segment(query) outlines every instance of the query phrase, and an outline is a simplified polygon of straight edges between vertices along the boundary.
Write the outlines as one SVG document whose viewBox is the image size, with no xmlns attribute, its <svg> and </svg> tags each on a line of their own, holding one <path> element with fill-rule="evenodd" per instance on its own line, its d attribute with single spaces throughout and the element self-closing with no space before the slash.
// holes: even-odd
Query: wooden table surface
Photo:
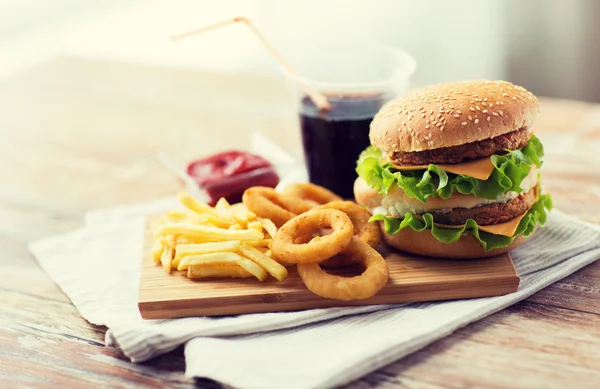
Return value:
<svg viewBox="0 0 600 389">
<path fill-rule="evenodd" d="M 165 69 L 64 58 L 59 58 L 25 70 L 0 84 L 0 227 L 0 388 L 29 387 L 143 387 L 180 388 L 213 386 L 205 381 L 194 382 L 183 377 L 184 361 L 181 348 L 147 363 L 135 365 L 114 350 L 103 346 L 105 328 L 92 326 L 83 320 L 67 298 L 39 267 L 26 248 L 26 242 L 81 226 L 83 213 L 94 208 L 143 201 L 174 194 L 178 182 L 155 161 L 155 153 L 162 149 L 182 161 L 226 148 L 246 146 L 252 130 L 259 130 L 300 156 L 299 135 L 290 91 L 276 78 L 236 75 L 218 75 L 198 71 Z M 600 261 L 541 291 L 525 301 L 468 326 L 431 345 L 352 384 L 348 388 L 488 388 L 600 388 Z M 600 105 L 580 102 L 542 99 L 542 111 L 535 128 L 546 147 L 543 188 L 554 196 L 555 208 L 592 222 L 600 223 Z"/>
</svg>

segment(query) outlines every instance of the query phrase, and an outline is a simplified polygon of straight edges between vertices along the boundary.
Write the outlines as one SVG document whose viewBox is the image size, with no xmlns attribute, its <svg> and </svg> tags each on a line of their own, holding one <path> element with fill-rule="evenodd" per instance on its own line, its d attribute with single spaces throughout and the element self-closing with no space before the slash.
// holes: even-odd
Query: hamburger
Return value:
<svg viewBox="0 0 600 389">
<path fill-rule="evenodd" d="M 530 91 L 505 81 L 465 81 L 431 86 L 395 99 L 384 105 L 371 122 L 369 135 L 371 145 L 361 153 L 357 163 L 357 178 L 353 187 L 356 201 L 372 213 L 371 221 L 380 223 L 387 244 L 400 250 L 426 256 L 452 258 L 478 258 L 495 256 L 515 248 L 532 236 L 537 226 L 546 223 L 546 211 L 552 207 L 551 198 L 541 192 L 539 170 L 542 164 L 543 146 L 531 129 L 539 110 L 539 101 Z"/>
</svg>

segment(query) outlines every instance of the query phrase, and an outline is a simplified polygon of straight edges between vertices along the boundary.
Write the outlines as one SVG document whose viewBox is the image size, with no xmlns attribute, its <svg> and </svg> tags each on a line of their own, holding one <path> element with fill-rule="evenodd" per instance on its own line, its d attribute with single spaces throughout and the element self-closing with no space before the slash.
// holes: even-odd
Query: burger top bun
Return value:
<svg viewBox="0 0 600 389">
<path fill-rule="evenodd" d="M 488 139 L 530 126 L 534 121 L 539 111 L 539 102 L 533 94 L 525 89 L 505 81 L 462 81 L 431 86 L 400 97 L 385 104 L 370 123 L 370 142 L 387 154 L 395 152 L 414 152 L 455 146 Z"/>
</svg>

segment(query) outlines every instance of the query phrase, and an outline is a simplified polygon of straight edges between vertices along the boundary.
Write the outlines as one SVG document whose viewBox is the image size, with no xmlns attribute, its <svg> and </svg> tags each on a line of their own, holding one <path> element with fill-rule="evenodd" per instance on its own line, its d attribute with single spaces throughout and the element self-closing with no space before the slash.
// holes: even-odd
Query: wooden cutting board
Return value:
<svg viewBox="0 0 600 389">
<path fill-rule="evenodd" d="M 294 268 L 290 268 L 288 277 L 280 282 L 270 278 L 263 283 L 253 278 L 243 279 L 210 279 L 196 280 L 188 279 L 185 272 L 166 273 L 162 266 L 155 264 L 151 257 L 152 236 L 149 232 L 145 240 L 141 271 L 140 291 L 138 305 L 142 317 L 146 319 L 160 319 L 197 316 L 217 316 L 250 313 L 288 311 L 328 307 L 444 300 L 502 295 L 517 291 L 519 278 L 508 254 L 486 259 L 466 260 L 433 259 L 400 253 L 384 255 L 389 264 L 390 278 L 387 285 L 375 296 L 367 300 L 351 301 L 341 301 L 323 298 L 315 295 L 306 288 Z"/>
</svg>

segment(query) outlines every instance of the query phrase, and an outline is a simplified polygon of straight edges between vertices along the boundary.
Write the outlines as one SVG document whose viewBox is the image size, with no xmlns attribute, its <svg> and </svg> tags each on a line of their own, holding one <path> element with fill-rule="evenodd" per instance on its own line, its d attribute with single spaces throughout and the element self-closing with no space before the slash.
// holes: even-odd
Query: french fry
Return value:
<svg viewBox="0 0 600 389">
<path fill-rule="evenodd" d="M 169 221 L 173 222 L 188 221 L 188 220 L 199 221 L 198 217 L 202 215 L 192 213 L 187 210 L 175 210 L 166 212 L 162 219 L 161 218 L 162 222 L 169 222 Z"/>
<path fill-rule="evenodd" d="M 239 249 L 241 242 L 237 239 L 236 241 L 216 242 L 196 244 L 185 244 L 177 245 L 174 259 L 172 265 L 177 267 L 179 271 L 185 270 L 188 268 L 190 256 L 214 253 L 227 252 L 234 252 Z"/>
<path fill-rule="evenodd" d="M 242 224 L 257 220 L 255 219 L 258 217 L 253 212 L 249 211 L 243 203 L 238 203 L 232 205 L 229 209 L 233 217 L 237 222 Z"/>
<path fill-rule="evenodd" d="M 205 239 L 204 239 L 197 237 L 186 236 L 178 235 L 176 238 L 175 245 L 176 249 L 178 245 L 191 244 L 197 244 L 206 243 Z"/>
<path fill-rule="evenodd" d="M 228 265 L 238 264 L 243 258 L 239 254 L 232 252 L 219 252 L 215 253 L 211 253 L 196 255 L 192 255 L 187 257 L 188 266 L 204 266 L 221 265 L 230 264 Z"/>
<path fill-rule="evenodd" d="M 247 241 L 260 240 L 264 238 L 264 234 L 254 229 L 238 230 L 227 230 L 210 226 L 198 225 L 187 223 L 165 223 L 157 228 L 155 232 L 155 237 L 163 236 L 172 234 L 197 237 L 205 239 L 207 241 L 219 241 L 238 240 Z"/>
<path fill-rule="evenodd" d="M 267 277 L 267 271 L 262 267 L 249 259 L 241 259 L 238 263 L 240 267 L 241 267 L 256 277 L 259 281 L 263 282 Z"/>
<path fill-rule="evenodd" d="M 216 278 L 232 277 L 235 278 L 249 278 L 254 276 L 243 268 L 236 264 L 237 265 L 224 265 L 202 266 L 192 266 L 188 267 L 187 272 L 187 277 L 192 279 L 211 278 L 215 277 Z"/>
<path fill-rule="evenodd" d="M 221 253 L 214 253 L 199 255 L 189 256 L 189 267 L 193 267 L 221 265 L 231 265 L 236 264 L 243 268 L 262 282 L 267 278 L 267 272 L 260 266 L 248 259 L 243 258 L 238 254 L 231 252 L 223 252 Z"/>
<path fill-rule="evenodd" d="M 263 227 L 261 222 L 257 221 L 249 221 L 251 222 L 247 222 L 247 228 L 250 229 L 255 229 L 261 232 L 263 231 Z"/>
<path fill-rule="evenodd" d="M 163 267 L 166 271 L 166 272 L 170 273 L 172 268 L 171 263 L 173 258 L 174 252 L 173 248 L 169 247 L 164 247 L 163 252 L 161 256 L 160 261 Z"/>
<path fill-rule="evenodd" d="M 266 247 L 271 243 L 272 239 L 260 239 L 262 240 L 248 241 L 246 242 L 248 245 L 257 247 L 260 246 Z"/>
<path fill-rule="evenodd" d="M 185 192 L 180 192 L 178 196 L 180 203 L 190 210 L 199 214 L 207 213 L 217 217 L 219 216 L 218 212 L 207 204 L 199 202 L 199 201 L 187 193 Z"/>
<path fill-rule="evenodd" d="M 229 202 L 224 198 L 222 196 L 217 202 L 214 207 L 217 212 L 228 212 L 228 210 L 231 206 Z"/>
<path fill-rule="evenodd" d="M 205 213 L 206 214 L 199 214 L 197 220 L 189 219 L 186 221 L 192 224 L 210 225 L 215 227 L 227 229 L 230 225 L 230 221 L 224 220 L 219 216 L 210 215 Z"/>
<path fill-rule="evenodd" d="M 279 281 L 281 281 L 286 278 L 288 273 L 287 269 L 276 261 L 267 256 L 255 248 L 247 244 L 242 244 L 239 249 L 239 250 L 242 255 L 263 268 L 270 274 Z"/>
<path fill-rule="evenodd" d="M 163 240 L 163 246 L 175 249 L 176 245 L 176 239 L 175 235 L 169 234 L 170 235 L 166 235 Z"/>
<path fill-rule="evenodd" d="M 275 224 L 269 219 L 260 219 L 260 221 L 265 231 L 269 234 L 271 238 L 274 238 L 278 230 Z"/>
<path fill-rule="evenodd" d="M 220 219 L 227 222 L 229 224 L 227 225 L 232 225 L 236 223 L 236 222 L 231 213 L 230 210 L 231 205 L 229 204 L 225 198 L 220 198 L 215 205 L 214 209 L 218 214 Z"/>
<path fill-rule="evenodd" d="M 212 207 L 199 201 L 187 193 L 181 192 L 178 196 L 180 202 L 186 209 L 165 212 L 159 222 L 152 225 L 155 241 L 151 249 L 151 255 L 154 261 L 161 264 L 168 273 L 172 270 L 187 271 L 188 278 L 227 277 L 245 278 L 254 277 L 263 282 L 270 274 L 278 280 L 284 279 L 287 275 L 287 270 L 272 257 L 271 247 L 277 228 L 271 220 L 259 218 L 242 203 L 231 204 L 223 197 Z"/>
<path fill-rule="evenodd" d="M 161 262 L 161 258 L 164 249 L 162 240 L 156 239 L 158 240 L 155 240 L 152 247 L 151 252 L 152 257 L 155 263 Z"/>
</svg>

